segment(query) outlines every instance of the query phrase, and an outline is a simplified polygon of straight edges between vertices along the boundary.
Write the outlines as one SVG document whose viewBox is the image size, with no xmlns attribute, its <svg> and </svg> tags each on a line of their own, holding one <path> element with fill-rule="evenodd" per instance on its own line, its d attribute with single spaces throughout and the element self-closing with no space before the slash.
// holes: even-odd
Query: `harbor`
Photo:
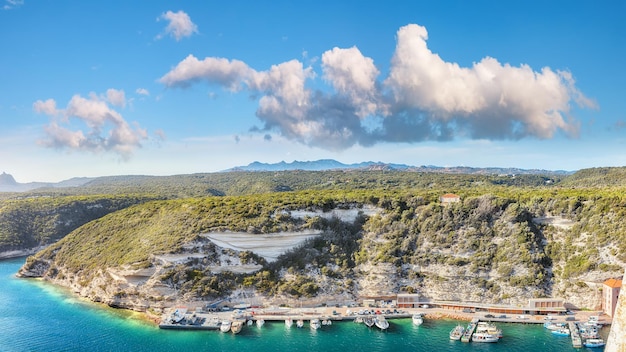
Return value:
<svg viewBox="0 0 626 352">
<path fill-rule="evenodd" d="M 470 321 L 465 328 L 459 324 L 450 331 L 450 340 L 460 340 L 461 342 L 496 343 L 503 337 L 502 330 L 497 327 L 495 323 L 534 324 L 542 324 L 546 329 L 550 329 L 555 337 L 563 336 L 571 337 L 572 348 L 591 347 L 601 347 L 605 344 L 598 332 L 604 322 L 589 312 L 582 312 L 577 315 L 561 315 L 557 316 L 543 315 L 525 315 L 509 316 L 505 314 L 498 315 L 461 312 L 438 308 L 418 309 L 389 309 L 365 307 L 335 307 L 295 308 L 277 307 L 206 311 L 202 309 L 190 310 L 186 307 L 181 306 L 172 308 L 163 314 L 159 328 L 164 329 L 189 330 L 218 330 L 237 334 L 244 329 L 252 327 L 262 328 L 266 322 L 283 323 L 287 329 L 292 328 L 329 329 L 331 325 L 341 322 L 362 324 L 369 328 L 375 328 L 385 332 L 396 319 L 412 319 L 414 325 L 420 325 L 426 320 L 436 320 L 449 319 Z"/>
</svg>

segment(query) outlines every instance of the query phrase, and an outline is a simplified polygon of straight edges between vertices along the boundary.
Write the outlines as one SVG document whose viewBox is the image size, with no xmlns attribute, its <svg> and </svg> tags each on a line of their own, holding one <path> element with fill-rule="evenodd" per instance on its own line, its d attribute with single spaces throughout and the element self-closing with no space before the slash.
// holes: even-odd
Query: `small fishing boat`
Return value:
<svg viewBox="0 0 626 352">
<path fill-rule="evenodd" d="M 603 339 L 601 338 L 591 338 L 593 339 L 588 339 L 584 342 L 584 346 L 590 348 L 594 348 L 601 347 L 605 346 L 605 343 Z"/>
<path fill-rule="evenodd" d="M 570 330 L 567 328 L 559 328 L 559 329 L 551 331 L 553 335 L 560 336 L 569 336 L 570 334 Z"/>
<path fill-rule="evenodd" d="M 465 328 L 459 324 L 456 327 L 451 330 L 449 336 L 451 340 L 460 340 L 463 335 L 465 331 Z"/>
<path fill-rule="evenodd" d="M 293 324 L 293 319 L 291 317 L 287 317 L 289 318 L 285 319 L 285 326 L 290 329 Z"/>
<path fill-rule="evenodd" d="M 298 328 L 302 328 L 304 325 L 304 321 L 302 319 L 298 319 L 300 320 L 297 320 L 296 325 Z"/>
<path fill-rule="evenodd" d="M 261 328 L 265 323 L 264 319 L 257 319 L 256 322 L 257 327 Z"/>
</svg>

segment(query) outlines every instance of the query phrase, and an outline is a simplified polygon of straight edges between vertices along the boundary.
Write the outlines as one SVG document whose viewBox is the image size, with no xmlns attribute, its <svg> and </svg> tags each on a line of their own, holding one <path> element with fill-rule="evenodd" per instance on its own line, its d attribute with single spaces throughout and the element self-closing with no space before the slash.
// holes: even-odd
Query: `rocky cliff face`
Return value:
<svg viewBox="0 0 626 352">
<path fill-rule="evenodd" d="M 614 315 L 610 332 L 605 349 L 606 352 L 626 352 L 626 281 L 624 281 L 621 289 L 617 307 Z"/>
</svg>

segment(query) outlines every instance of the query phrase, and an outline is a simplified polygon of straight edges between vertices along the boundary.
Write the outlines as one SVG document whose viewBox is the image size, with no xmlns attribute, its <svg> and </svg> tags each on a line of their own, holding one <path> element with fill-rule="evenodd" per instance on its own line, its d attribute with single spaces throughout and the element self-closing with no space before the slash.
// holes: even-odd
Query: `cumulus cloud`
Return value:
<svg viewBox="0 0 626 352">
<path fill-rule="evenodd" d="M 199 33 L 197 27 L 191 20 L 188 14 L 182 11 L 174 12 L 168 11 L 161 15 L 157 20 L 164 20 L 169 22 L 165 30 L 165 34 L 172 36 L 178 41 L 184 37 L 188 37 L 195 33 Z M 161 39 L 164 35 L 159 35 L 156 39 Z"/>
<path fill-rule="evenodd" d="M 264 123 L 262 127 L 254 127 L 252 131 L 263 132 L 276 131 L 289 139 L 331 150 L 341 150 L 357 144 L 368 146 L 381 142 L 417 142 L 429 140 L 447 141 L 457 138 L 488 139 L 552 138 L 558 131 L 570 136 L 577 136 L 580 124 L 570 114 L 571 104 L 593 108 L 597 105 L 577 89 L 572 73 L 544 67 L 537 71 L 526 65 L 514 66 L 500 63 L 496 58 L 486 57 L 468 67 L 446 61 L 427 47 L 428 32 L 425 27 L 413 24 L 398 29 L 396 46 L 387 77 L 379 78 L 380 72 L 372 59 L 363 55 L 357 47 L 331 49 L 321 55 L 322 79 L 331 86 L 325 90 L 311 90 L 306 83 L 317 79 L 312 67 L 305 67 L 298 59 L 274 65 L 267 71 L 257 71 L 241 61 L 210 57 L 200 60 L 191 54 L 159 80 L 168 87 L 186 87 L 202 81 L 221 86 L 233 92 L 244 90 L 258 99 L 257 117 Z"/>
<path fill-rule="evenodd" d="M 33 105 L 33 109 L 38 113 L 41 113 L 49 115 L 54 115 L 58 114 L 58 112 L 56 106 L 56 101 L 52 99 L 48 99 L 45 101 L 40 100 L 36 101 Z"/>
<path fill-rule="evenodd" d="M 124 108 L 126 104 L 126 99 L 124 90 L 108 89 L 106 93 L 108 102 L 113 105 L 115 106 Z"/>
<path fill-rule="evenodd" d="M 105 99 L 92 93 L 88 98 L 77 95 L 73 96 L 64 109 L 56 109 L 56 103 L 52 98 L 45 101 L 38 100 L 33 105 L 33 109 L 37 112 L 51 116 L 51 121 L 44 129 L 46 136 L 39 142 L 45 146 L 55 148 L 96 152 L 114 152 L 125 158 L 129 157 L 135 149 L 141 147 L 141 141 L 147 138 L 147 131 L 138 126 L 132 126 L 116 111 L 110 105 L 120 104 L 120 92 L 123 98 L 123 92 L 109 89 Z"/>
</svg>

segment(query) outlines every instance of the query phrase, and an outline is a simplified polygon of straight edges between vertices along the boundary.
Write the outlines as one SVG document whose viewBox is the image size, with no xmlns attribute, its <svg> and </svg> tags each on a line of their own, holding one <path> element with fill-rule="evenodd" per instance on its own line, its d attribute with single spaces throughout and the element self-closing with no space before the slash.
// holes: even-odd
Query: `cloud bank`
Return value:
<svg viewBox="0 0 626 352">
<path fill-rule="evenodd" d="M 159 80 L 168 87 L 186 87 L 202 81 L 218 85 L 233 92 L 246 91 L 258 99 L 257 117 L 264 123 L 258 132 L 276 131 L 288 139 L 330 150 L 341 150 L 356 145 L 369 146 L 382 142 L 416 142 L 433 140 L 445 141 L 457 138 L 490 139 L 552 138 L 559 130 L 568 136 L 577 137 L 580 124 L 570 116 L 571 103 L 583 107 L 595 107 L 595 103 L 583 95 L 576 87 L 571 73 L 543 67 L 539 72 L 526 65 L 516 67 L 498 62 L 496 58 L 486 57 L 469 67 L 462 67 L 453 62 L 446 62 L 427 47 L 428 34 L 426 28 L 415 24 L 410 24 L 399 29 L 388 76 L 382 79 L 372 59 L 363 55 L 358 48 L 334 48 L 323 53 L 321 61 L 322 78 L 331 88 L 324 91 L 307 89 L 307 81 L 318 78 L 312 68 L 304 66 L 300 61 L 294 60 L 275 65 L 266 71 L 257 71 L 241 61 L 210 57 L 201 60 L 190 55 Z"/>
<path fill-rule="evenodd" d="M 45 137 L 39 142 L 47 147 L 95 152 L 114 152 L 121 156 L 125 159 L 129 157 L 136 148 L 141 147 L 141 141 L 147 138 L 147 131 L 137 126 L 133 127 L 115 110 L 111 106 L 123 107 L 127 104 L 124 91 L 109 89 L 104 96 L 98 96 L 93 93 L 87 98 L 75 94 L 68 103 L 65 109 L 58 109 L 56 101 L 52 99 L 36 101 L 33 105 L 34 111 L 51 116 L 51 122 L 44 127 Z"/>
<path fill-rule="evenodd" d="M 198 33 L 198 29 L 196 25 L 192 22 L 188 14 L 182 11 L 179 11 L 175 13 L 171 11 L 166 11 L 168 12 L 162 14 L 156 21 L 163 20 L 168 21 L 168 25 L 165 29 L 165 35 L 169 35 L 173 37 L 178 41 L 185 37 L 188 37 L 195 33 Z M 163 34 L 157 36 L 157 39 L 162 39 Z"/>
</svg>

